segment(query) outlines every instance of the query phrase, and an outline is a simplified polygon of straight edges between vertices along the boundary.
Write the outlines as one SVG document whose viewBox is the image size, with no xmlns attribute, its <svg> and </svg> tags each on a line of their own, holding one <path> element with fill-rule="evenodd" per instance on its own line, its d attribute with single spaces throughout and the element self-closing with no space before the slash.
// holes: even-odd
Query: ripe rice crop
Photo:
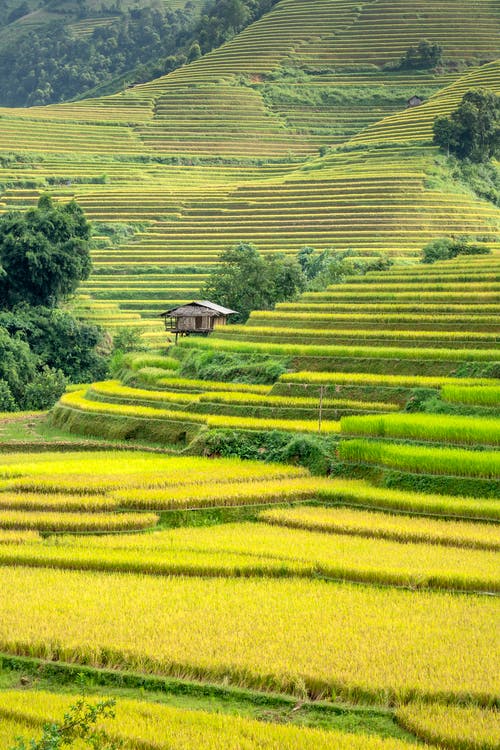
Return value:
<svg viewBox="0 0 500 750">
<path fill-rule="evenodd" d="M 94 394 L 108 398 L 115 398 L 130 402 L 135 402 L 148 401 L 152 403 L 164 403 L 166 402 L 190 404 L 199 400 L 197 394 L 173 393 L 166 391 L 161 391 L 149 390 L 125 386 L 118 381 L 104 381 L 106 382 L 93 383 L 89 390 L 89 396 L 95 395 Z"/>
<path fill-rule="evenodd" d="M 25 543 L 36 541 L 39 539 L 39 535 L 33 531 L 8 530 L 0 529 L 0 544 L 16 544 Z"/>
<path fill-rule="evenodd" d="M 88 400 L 85 396 L 85 392 L 81 391 L 62 395 L 59 403 L 63 406 L 90 413 L 119 415 L 147 419 L 160 419 L 172 421 L 195 422 L 205 422 L 204 417 L 196 414 L 172 410 L 158 409 L 151 407 L 136 405 L 130 405 L 105 402 L 105 403 Z"/>
<path fill-rule="evenodd" d="M 273 430 L 297 432 L 316 432 L 320 431 L 325 433 L 340 433 L 340 422 L 328 420 L 324 420 L 319 431 L 318 420 L 267 419 L 261 419 L 249 417 L 241 417 L 222 415 L 207 415 L 206 422 L 209 427 L 228 428 L 248 430 Z"/>
<path fill-rule="evenodd" d="M 242 404 L 272 406 L 295 408 L 319 408 L 319 399 L 310 397 L 299 397 L 277 396 L 231 392 L 227 393 L 221 392 L 214 393 L 202 394 L 199 399 L 201 403 L 206 402 L 225 404 Z M 323 399 L 323 408 L 362 408 L 365 410 L 376 409 L 390 411 L 397 410 L 399 405 L 380 402 L 363 402 L 345 399 L 329 399 Z"/>
<path fill-rule="evenodd" d="M 453 403 L 458 403 L 477 406 L 500 407 L 500 386 L 480 387 L 472 387 L 453 385 L 446 385 L 441 388 L 441 393 L 444 400 Z"/>
<path fill-rule="evenodd" d="M 258 518 L 269 523 L 287 527 L 338 534 L 348 534 L 394 540 L 404 542 L 416 542 L 491 550 L 500 549 L 500 529 L 496 525 L 413 517 L 336 507 L 335 508 L 309 507 L 304 506 L 292 508 L 277 508 L 263 511 Z"/>
<path fill-rule="evenodd" d="M 398 708 L 396 715 L 401 725 L 425 742 L 438 744 L 445 748 L 452 748 L 458 750 L 497 750 L 500 745 L 500 712 L 494 708 L 480 708 L 472 706 L 457 706 L 436 704 L 410 703 Z"/>
<path fill-rule="evenodd" d="M 353 329 L 337 327 L 334 320 L 331 328 L 319 329 L 315 327 L 315 316 L 304 314 L 304 323 L 308 323 L 310 327 L 287 327 L 280 324 L 276 327 L 251 325 L 247 326 L 232 326 L 223 334 L 218 332 L 217 337 L 222 338 L 229 338 L 241 336 L 245 339 L 259 337 L 275 339 L 297 338 L 316 339 L 337 338 L 354 339 L 358 338 L 371 339 L 397 339 L 402 343 L 406 340 L 418 339 L 423 340 L 427 339 L 452 343 L 455 339 L 461 342 L 489 342 L 493 346 L 499 338 L 495 332 L 440 331 L 415 329 L 411 330 L 405 329 L 365 329 L 361 328 Z M 433 323 L 429 321 L 429 329 Z"/>
<path fill-rule="evenodd" d="M 210 340 L 188 339 L 180 340 L 179 345 L 186 348 L 214 349 L 220 351 L 233 351 L 245 353 L 263 352 L 277 355 L 331 357 L 409 359 L 467 361 L 496 361 L 498 357 L 498 350 L 492 349 L 477 350 L 473 349 L 449 349 L 382 347 L 358 346 L 327 346 L 278 344 L 238 341 L 218 339 L 214 335 Z"/>
<path fill-rule="evenodd" d="M 459 476 L 493 478 L 500 476 L 500 454 L 492 451 L 468 451 L 464 449 L 459 449 L 383 443 L 367 440 L 350 440 L 339 443 L 339 455 L 342 460 L 387 466 L 410 472 L 440 474 Z"/>
<path fill-rule="evenodd" d="M 158 385 L 162 385 L 172 389 L 191 391 L 218 391 L 225 392 L 234 391 L 259 394 L 267 394 L 271 391 L 271 386 L 265 385 L 258 385 L 230 382 L 221 382 L 183 378 L 179 378 L 174 376 L 170 376 L 158 381 Z"/>
<path fill-rule="evenodd" d="M 319 485 L 315 494 L 317 498 L 326 502 L 343 503 L 364 508 L 408 512 L 412 514 L 422 514 L 450 517 L 492 520 L 500 521 L 500 504 L 495 500 L 449 495 L 420 493 L 376 486 L 357 480 L 347 480 L 335 479 L 328 485 Z"/>
<path fill-rule="evenodd" d="M 164 510 L 181 508 L 218 507 L 247 504 L 265 504 L 275 502 L 290 502 L 312 498 L 319 487 L 328 488 L 331 480 L 308 476 L 301 478 L 283 478 L 252 483 L 240 482 L 209 482 L 205 484 L 186 484 L 182 486 L 150 489 L 142 488 L 128 488 L 114 492 L 112 497 L 121 507 L 131 509 Z"/>
<path fill-rule="evenodd" d="M 377 385 L 391 387 L 420 387 L 437 388 L 447 386 L 494 386 L 497 381 L 493 379 L 481 378 L 455 378 L 427 376 L 408 376 L 362 373 L 326 372 L 303 371 L 292 373 L 286 373 L 281 376 L 279 382 L 315 384 L 344 384 Z"/>
<path fill-rule="evenodd" d="M 117 509 L 117 502 L 108 496 L 94 492 L 90 494 L 69 494 L 57 493 L 51 494 L 44 491 L 43 478 L 40 485 L 41 493 L 23 491 L 11 492 L 0 489 L 0 509 L 33 511 L 31 510 L 54 511 L 86 511 L 90 510 L 99 512 Z M 90 489 L 97 489 L 95 483 Z"/>
<path fill-rule="evenodd" d="M 157 515 L 150 513 L 119 513 L 115 514 L 103 513 L 44 512 L 7 511 L 3 510 L 0 514 L 0 529 L 22 529 L 42 531 L 66 531 L 70 532 L 89 531 L 115 531 L 136 530 L 150 528 L 156 525 L 159 519 Z"/>
<path fill-rule="evenodd" d="M 343 733 L 311 728 L 289 726 L 262 722 L 225 713 L 189 710 L 164 705 L 160 703 L 119 698 L 115 705 L 115 718 L 101 720 L 98 725 L 110 739 L 125 743 L 130 750 L 142 750 L 145 746 L 151 750 L 170 750 L 175 747 L 184 750 L 221 750 L 285 750 L 330 750 L 334 741 L 336 750 L 411 750 L 418 747 L 415 743 L 392 738 L 383 738 L 372 735 Z M 4 747 L 13 743 L 18 736 L 33 735 L 33 726 L 40 727 L 48 721 L 60 721 L 69 708 L 76 701 L 76 696 L 56 694 L 43 691 L 25 691 L 4 690 L 0 707 L 1 724 L 0 735 Z M 103 698 L 99 697 L 87 699 L 92 703 Z"/>
<path fill-rule="evenodd" d="M 0 569 L 0 650 L 13 654 L 142 671 L 188 678 L 219 680 L 249 687 L 318 696 L 335 694 L 341 700 L 387 702 L 434 695 L 456 701 L 462 697 L 483 705 L 499 693 L 497 654 L 491 648 L 491 634 L 499 624 L 500 604 L 497 598 L 439 592 L 420 592 L 303 580 L 163 578 L 128 574 L 106 574 L 11 567 Z"/>
<path fill-rule="evenodd" d="M 402 439 L 454 443 L 474 445 L 478 444 L 493 445 L 500 445 L 500 419 L 484 418 L 438 414 L 392 414 L 384 415 L 349 416 L 341 418 L 341 429 L 343 434 L 350 435 L 360 435 L 376 437 L 386 437 Z"/>
<path fill-rule="evenodd" d="M 333 579 L 375 584 L 474 591 L 500 592 L 500 583 L 496 553 L 489 550 L 466 549 L 447 546 L 369 538 L 358 535 L 328 534 L 307 530 L 297 530 L 270 524 L 232 523 L 209 528 L 181 528 L 154 534 L 107 537 L 89 543 L 88 539 L 31 545 L 22 545 L 17 549 L 12 546 L 0 548 L 0 561 L 4 564 L 56 567 L 70 569 L 110 571 L 159 575 L 193 575 L 206 577 L 223 576 L 309 577 L 324 576 Z"/>
<path fill-rule="evenodd" d="M 299 383 L 333 385 L 378 385 L 397 388 L 438 388 L 446 386 L 494 386 L 497 381 L 490 378 L 454 378 L 412 375 L 382 375 L 360 372 L 311 372 L 287 372 L 279 378 L 279 383 Z"/>
<path fill-rule="evenodd" d="M 189 493 L 188 484 L 195 492 L 197 486 L 208 485 L 212 490 L 221 484 L 223 488 L 232 483 L 248 487 L 249 496 L 256 493 L 251 485 L 280 480 L 293 481 L 298 478 L 310 479 L 307 468 L 229 458 L 220 459 L 216 462 L 202 457 L 170 456 L 133 452 L 117 452 L 89 453 L 68 452 L 62 455 L 48 453 L 28 454 L 29 462 L 26 454 L 2 454 L 0 465 L 0 508 L 22 510 L 91 510 L 95 511 L 114 510 L 117 506 L 117 501 L 102 493 L 120 489 L 175 488 Z"/>
</svg>

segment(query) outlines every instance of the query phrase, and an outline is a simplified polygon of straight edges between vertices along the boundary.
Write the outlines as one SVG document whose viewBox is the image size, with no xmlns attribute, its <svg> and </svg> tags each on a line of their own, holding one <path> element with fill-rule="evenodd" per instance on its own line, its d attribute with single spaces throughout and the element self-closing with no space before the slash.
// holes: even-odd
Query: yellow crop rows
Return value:
<svg viewBox="0 0 500 750">
<path fill-rule="evenodd" d="M 403 542 L 417 542 L 483 549 L 500 549 L 500 531 L 495 525 L 435 520 L 427 518 L 411 518 L 400 515 L 384 514 L 344 508 L 305 507 L 271 509 L 261 513 L 259 518 L 266 522 L 284 527 L 376 538 L 395 540 Z"/>
<path fill-rule="evenodd" d="M 498 708 L 482 709 L 472 706 L 466 707 L 422 704 L 418 703 L 411 703 L 398 709 L 397 714 L 399 720 L 403 726 L 426 742 L 433 743 L 438 743 L 444 747 L 460 747 L 466 750 L 493 750 L 500 745 L 500 719 Z"/>
<path fill-rule="evenodd" d="M 12 568 L 0 569 L 0 582 L 3 594 L 0 606 L 0 648 L 12 653 L 106 665 L 187 677 L 228 678 L 236 684 L 295 692 L 301 683 L 311 695 L 337 694 L 341 697 L 381 701 L 413 695 L 465 697 L 480 703 L 498 695 L 498 665 L 490 648 L 490 634 L 498 623 L 499 607 L 497 599 L 440 593 L 413 592 L 296 580 L 290 581 L 178 578 L 164 579 L 142 576 Z"/>
<path fill-rule="evenodd" d="M 257 747 L 263 750 L 329 750 L 333 739 L 338 750 L 412 750 L 418 746 L 412 742 L 337 732 L 333 733 L 316 729 L 274 725 L 233 716 L 181 709 L 150 702 L 119 699 L 116 704 L 115 719 L 105 719 L 100 722 L 100 727 L 108 738 L 126 743 L 126 747 L 132 750 L 140 750 L 146 746 L 152 750 L 169 750 L 174 747 L 184 750 L 217 750 L 222 746 L 228 750 L 239 750 Z M 30 737 L 33 725 L 39 729 L 48 719 L 60 721 L 76 698 L 43 691 L 19 691 L 9 690 L 2 693 L 0 737 L 5 746 L 21 736 Z M 97 703 L 97 697 L 90 702 Z"/>
</svg>

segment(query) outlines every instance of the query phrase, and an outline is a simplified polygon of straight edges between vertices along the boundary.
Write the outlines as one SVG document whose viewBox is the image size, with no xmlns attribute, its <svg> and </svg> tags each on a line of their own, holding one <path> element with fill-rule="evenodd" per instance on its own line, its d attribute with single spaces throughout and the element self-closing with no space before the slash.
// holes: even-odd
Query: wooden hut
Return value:
<svg viewBox="0 0 500 750">
<path fill-rule="evenodd" d="M 419 106 L 423 104 L 423 100 L 420 96 L 415 95 L 408 99 L 407 102 L 407 108 L 413 108 Z"/>
<path fill-rule="evenodd" d="M 215 328 L 226 325 L 228 316 L 237 312 L 232 310 L 208 301 L 193 301 L 193 302 L 171 309 L 161 314 L 165 323 L 165 329 L 171 333 L 175 333 L 177 343 L 178 336 L 201 335 L 206 336 L 210 334 Z"/>
</svg>

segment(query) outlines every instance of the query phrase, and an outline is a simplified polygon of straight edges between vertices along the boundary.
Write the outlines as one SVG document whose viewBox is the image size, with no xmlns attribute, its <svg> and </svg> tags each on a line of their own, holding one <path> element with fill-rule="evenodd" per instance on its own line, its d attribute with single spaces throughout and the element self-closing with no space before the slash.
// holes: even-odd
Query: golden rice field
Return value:
<svg viewBox="0 0 500 750">
<path fill-rule="evenodd" d="M 401 750 L 426 746 L 438 750 L 492 750 L 498 747 L 499 664 L 495 636 L 499 626 L 500 466 L 498 448 L 499 208 L 451 175 L 451 168 L 430 142 L 434 117 L 450 113 L 470 86 L 498 89 L 499 0 L 418 0 L 410 6 L 402 0 L 280 0 L 260 20 L 211 53 L 162 77 L 110 96 L 46 107 L 0 111 L 0 212 L 30 208 L 47 189 L 60 201 L 76 198 L 93 224 L 93 273 L 72 302 L 78 317 L 103 325 L 112 335 L 123 326 L 137 330 L 148 351 L 125 355 L 119 379 L 86 385 L 65 394 L 50 416 L 47 437 L 34 451 L 25 440 L 14 452 L 3 437 L 33 414 L 0 416 L 0 744 L 9 750 L 18 736 L 28 739 L 67 711 L 75 685 L 43 682 L 42 669 L 88 668 L 91 687 L 98 690 L 97 667 L 115 687 L 133 670 L 135 687 L 117 693 L 117 718 L 103 723 L 105 734 L 131 750 L 223 748 L 230 750 Z M 352 251 L 352 261 L 385 255 L 396 263 L 388 270 L 369 273 L 252 314 L 246 325 L 225 328 L 208 339 L 186 338 L 172 351 L 158 314 L 197 297 L 222 251 L 239 241 L 252 241 L 262 252 L 294 256 L 304 246 Z M 265 708 L 275 693 L 295 698 L 291 714 L 321 697 L 330 710 L 367 712 L 365 732 L 335 731 L 323 717 L 312 726 L 289 726 L 271 707 L 256 720 L 227 713 L 239 690 Z M 186 377 L 182 360 L 193 353 L 271 356 L 282 364 L 282 377 L 268 385 Z M 493 253 L 426 266 L 418 262 L 425 243 L 442 236 L 467 236 Z M 425 38 L 443 46 L 444 63 L 436 72 L 389 69 L 410 46 Z M 167 704 L 173 683 L 163 684 L 161 699 L 143 680 L 175 677 L 188 698 L 192 680 L 208 697 L 204 709 Z M 52 435 L 114 440 L 117 450 L 50 449 Z M 395 736 L 370 725 L 369 710 L 381 709 L 401 734 Z M 75 22 L 76 37 L 113 20 L 100 18 Z M 321 477 L 302 467 L 316 450 L 321 453 Z M 423 392 L 439 413 L 417 413 Z M 127 229 L 124 241 L 108 237 L 109 224 Z M 239 443 L 247 459 L 220 457 Z M 425 102 L 407 110 L 407 99 L 418 92 Z M 289 464 L 267 460 L 279 446 Z M 9 672 L 7 657 L 27 658 Z"/>
<path fill-rule="evenodd" d="M 100 722 L 100 727 L 110 739 L 125 742 L 128 749 L 137 750 L 146 746 L 152 750 L 169 750 L 174 747 L 183 750 L 195 750 L 201 747 L 213 750 L 223 747 L 232 750 L 257 747 L 263 750 L 326 750 L 331 747 L 332 739 L 339 750 L 409 750 L 418 746 L 412 742 L 337 732 L 333 733 L 316 729 L 274 725 L 228 715 L 181 709 L 142 700 L 118 699 L 115 709 L 115 719 L 105 719 Z M 10 691 L 3 692 L 0 708 L 0 740 L 12 743 L 17 736 L 30 736 L 33 726 L 39 730 L 46 719 L 60 720 L 75 699 L 71 696 L 43 691 Z"/>
<path fill-rule="evenodd" d="M 495 552 L 496 529 L 491 531 L 489 545 L 480 541 L 470 549 L 461 548 L 460 539 L 456 546 L 435 544 L 430 533 L 416 541 L 406 538 L 388 538 L 377 534 L 379 523 L 383 530 L 384 520 L 374 520 L 375 531 L 371 539 L 364 533 L 347 533 L 342 529 L 326 534 L 322 530 L 253 523 L 225 524 L 207 529 L 190 528 L 156 532 L 152 535 L 105 536 L 90 543 L 87 538 L 65 542 L 58 539 L 38 544 L 0 547 L 0 562 L 35 567 L 143 573 L 154 575 L 187 575 L 209 577 L 315 577 L 423 589 L 427 588 L 496 593 L 500 591 Z M 474 530 L 469 528 L 469 534 L 473 538 Z"/>
<path fill-rule="evenodd" d="M 493 750 L 500 745 L 500 718 L 498 709 L 493 707 L 483 709 L 471 706 L 448 706 L 437 704 L 410 703 L 398 709 L 397 716 L 401 724 L 427 743 L 437 743 L 445 747 L 462 747 L 472 750 Z"/>
<path fill-rule="evenodd" d="M 0 648 L 11 653 L 126 668 L 186 677 L 224 680 L 256 688 L 294 692 L 305 689 L 310 694 L 380 702 L 418 696 L 445 696 L 451 700 L 466 698 L 481 705 L 498 696 L 498 665 L 490 647 L 490 636 L 499 620 L 498 601 L 489 597 L 403 591 L 299 580 L 286 581 L 188 578 L 161 578 L 129 574 L 107 574 L 14 567 L 0 569 L 3 596 L 0 608 Z"/>
<path fill-rule="evenodd" d="M 259 517 L 263 521 L 285 527 L 358 536 L 372 537 L 406 542 L 421 542 L 441 545 L 496 550 L 500 549 L 500 528 L 491 524 L 469 523 L 449 520 L 439 521 L 427 518 L 412 518 L 399 515 L 384 514 L 338 507 L 334 508 L 304 507 L 272 509 L 262 512 Z"/>
</svg>

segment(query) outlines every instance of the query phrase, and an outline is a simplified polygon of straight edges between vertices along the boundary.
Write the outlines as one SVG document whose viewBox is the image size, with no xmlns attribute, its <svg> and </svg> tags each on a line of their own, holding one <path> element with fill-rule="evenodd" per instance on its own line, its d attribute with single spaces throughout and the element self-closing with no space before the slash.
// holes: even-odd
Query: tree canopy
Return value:
<svg viewBox="0 0 500 750">
<path fill-rule="evenodd" d="M 0 411 L 10 411 L 48 408 L 61 396 L 68 382 L 85 382 L 106 377 L 107 361 L 104 353 L 99 351 L 103 336 L 99 328 L 77 320 L 57 305 L 76 289 L 81 280 L 87 278 L 90 272 L 89 238 L 90 228 L 80 207 L 74 201 L 63 206 L 54 204 L 47 195 L 40 199 L 37 208 L 25 212 L 13 212 L 0 219 Z"/>
<path fill-rule="evenodd" d="M 428 69 L 435 68 L 441 61 L 443 52 L 443 48 L 439 45 L 426 40 L 421 40 L 417 46 L 410 46 L 400 60 L 398 67 L 401 69 Z"/>
<path fill-rule="evenodd" d="M 434 143 L 449 153 L 456 155 L 460 159 L 469 159 L 474 162 L 484 162 L 500 154 L 500 97 L 491 91 L 483 89 L 470 90 L 465 94 L 458 108 L 448 117 L 438 117 L 434 123 Z"/>
<path fill-rule="evenodd" d="M 278 302 L 296 299 L 305 289 L 318 290 L 326 288 L 329 284 L 340 283 L 348 276 L 363 274 L 370 270 L 382 270 L 390 266 L 392 261 L 382 256 L 370 261 L 350 258 L 351 251 L 336 252 L 330 249 L 320 252 L 310 247 L 303 248 L 295 258 L 280 253 L 264 256 L 252 244 L 241 243 L 222 253 L 219 259 L 219 263 L 207 281 L 202 291 L 206 298 L 238 311 L 238 316 L 232 316 L 232 322 L 246 322 L 252 310 L 258 309 L 265 310 L 273 309 Z"/>
<path fill-rule="evenodd" d="M 75 291 L 80 282 L 88 278 L 91 270 L 91 264 L 89 248 L 90 228 L 81 208 L 73 201 L 63 206 L 54 204 L 48 196 L 41 196 L 37 208 L 25 212 L 10 212 L 0 219 L 0 307 L 9 308 L 23 302 L 33 305 L 55 306 L 62 300 Z"/>
<path fill-rule="evenodd" d="M 295 298 L 305 287 L 305 280 L 300 266 L 297 261 L 280 254 L 265 257 L 260 254 L 256 247 L 248 243 L 241 243 L 221 253 L 216 271 L 210 276 L 203 289 L 203 295 L 213 301 L 238 311 L 238 316 L 234 316 L 234 322 L 245 322 L 253 309 L 272 309 L 277 302 Z"/>
</svg>

